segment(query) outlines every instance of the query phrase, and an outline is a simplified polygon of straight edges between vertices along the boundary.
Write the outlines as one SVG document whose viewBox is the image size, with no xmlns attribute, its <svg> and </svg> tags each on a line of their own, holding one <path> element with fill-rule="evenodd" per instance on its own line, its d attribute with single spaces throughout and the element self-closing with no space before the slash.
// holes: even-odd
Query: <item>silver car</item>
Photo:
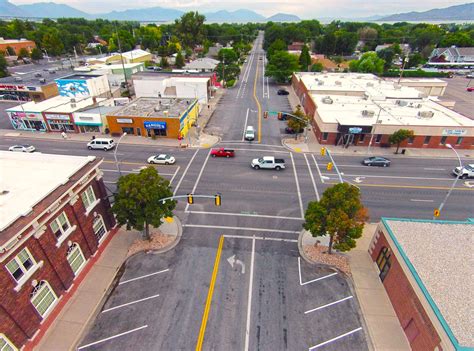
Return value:
<svg viewBox="0 0 474 351">
<path fill-rule="evenodd" d="M 14 145 L 10 147 L 9 146 L 9 151 L 16 152 L 24 152 L 31 153 L 35 151 L 36 150 L 34 146 L 30 145 Z"/>
</svg>

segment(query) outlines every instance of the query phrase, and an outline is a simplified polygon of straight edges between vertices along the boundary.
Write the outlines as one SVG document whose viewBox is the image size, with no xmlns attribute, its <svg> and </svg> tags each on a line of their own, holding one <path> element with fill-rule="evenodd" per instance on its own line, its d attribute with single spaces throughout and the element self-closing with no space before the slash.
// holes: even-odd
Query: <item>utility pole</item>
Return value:
<svg viewBox="0 0 474 351">
<path fill-rule="evenodd" d="M 117 27 L 116 20 L 114 23 L 116 35 L 117 35 L 117 39 L 121 61 L 124 77 L 126 88 L 128 92 L 128 93 L 130 97 L 130 93 L 127 79 L 122 52 L 121 44 L 119 36 L 117 29 Z"/>
</svg>

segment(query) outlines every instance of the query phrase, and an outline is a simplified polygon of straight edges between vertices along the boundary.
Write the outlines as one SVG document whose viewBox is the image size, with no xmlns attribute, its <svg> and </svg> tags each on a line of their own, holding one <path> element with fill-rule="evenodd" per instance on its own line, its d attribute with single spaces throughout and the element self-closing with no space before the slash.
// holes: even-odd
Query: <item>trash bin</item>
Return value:
<svg viewBox="0 0 474 351">
<path fill-rule="evenodd" d="M 401 152 L 402 156 L 403 155 L 406 153 L 406 149 L 402 149 Z"/>
</svg>

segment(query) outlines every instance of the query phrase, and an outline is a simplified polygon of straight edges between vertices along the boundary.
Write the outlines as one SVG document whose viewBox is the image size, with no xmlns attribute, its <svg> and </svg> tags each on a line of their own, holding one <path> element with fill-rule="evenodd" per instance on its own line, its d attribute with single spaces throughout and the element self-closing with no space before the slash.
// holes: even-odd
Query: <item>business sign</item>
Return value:
<svg viewBox="0 0 474 351">
<path fill-rule="evenodd" d="M 60 95 L 73 98 L 74 97 L 89 97 L 90 95 L 89 89 L 87 84 L 87 80 L 59 79 L 56 82 Z"/>
<path fill-rule="evenodd" d="M 152 121 L 145 121 L 144 123 L 144 127 L 147 129 L 158 129 L 165 130 L 166 128 L 166 122 Z"/>
<path fill-rule="evenodd" d="M 443 136 L 463 136 L 467 134 L 467 130 L 463 129 L 444 129 L 442 133 Z"/>
<path fill-rule="evenodd" d="M 13 91 L 26 91 L 28 90 L 26 86 L 22 85 L 16 85 L 0 84 L 0 90 Z"/>
<path fill-rule="evenodd" d="M 133 120 L 131 119 L 125 119 L 117 118 L 116 121 L 118 123 L 124 123 L 129 124 L 133 123 Z"/>
<path fill-rule="evenodd" d="M 65 120 L 69 121 L 70 120 L 70 116 L 69 115 L 53 114 L 45 114 L 45 116 L 47 119 L 56 120 Z"/>
<path fill-rule="evenodd" d="M 353 128 L 349 128 L 349 133 L 352 134 L 358 134 L 362 132 L 362 128 L 358 127 L 351 127 Z"/>
</svg>

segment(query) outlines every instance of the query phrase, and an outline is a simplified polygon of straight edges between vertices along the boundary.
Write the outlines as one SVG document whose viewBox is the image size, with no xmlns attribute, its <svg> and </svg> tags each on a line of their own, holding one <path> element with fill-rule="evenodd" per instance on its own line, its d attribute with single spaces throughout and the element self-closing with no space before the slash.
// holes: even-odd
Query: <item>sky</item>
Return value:
<svg viewBox="0 0 474 351">
<path fill-rule="evenodd" d="M 395 1 L 391 0 L 163 0 L 159 1 L 153 0 L 135 0 L 132 7 L 129 0 L 12 0 L 11 2 L 17 5 L 46 1 L 52 1 L 58 3 L 66 4 L 88 13 L 96 13 L 125 10 L 131 8 L 161 7 L 178 9 L 183 11 L 194 10 L 201 12 L 214 12 L 218 10 L 226 10 L 249 9 L 267 17 L 277 13 L 286 13 L 296 15 L 303 19 L 307 19 L 327 17 L 345 18 L 368 17 L 374 15 L 382 15 L 414 11 L 424 11 L 436 8 L 440 8 L 471 2 L 467 0 L 426 0 L 422 1 L 404 0 Z"/>
</svg>

